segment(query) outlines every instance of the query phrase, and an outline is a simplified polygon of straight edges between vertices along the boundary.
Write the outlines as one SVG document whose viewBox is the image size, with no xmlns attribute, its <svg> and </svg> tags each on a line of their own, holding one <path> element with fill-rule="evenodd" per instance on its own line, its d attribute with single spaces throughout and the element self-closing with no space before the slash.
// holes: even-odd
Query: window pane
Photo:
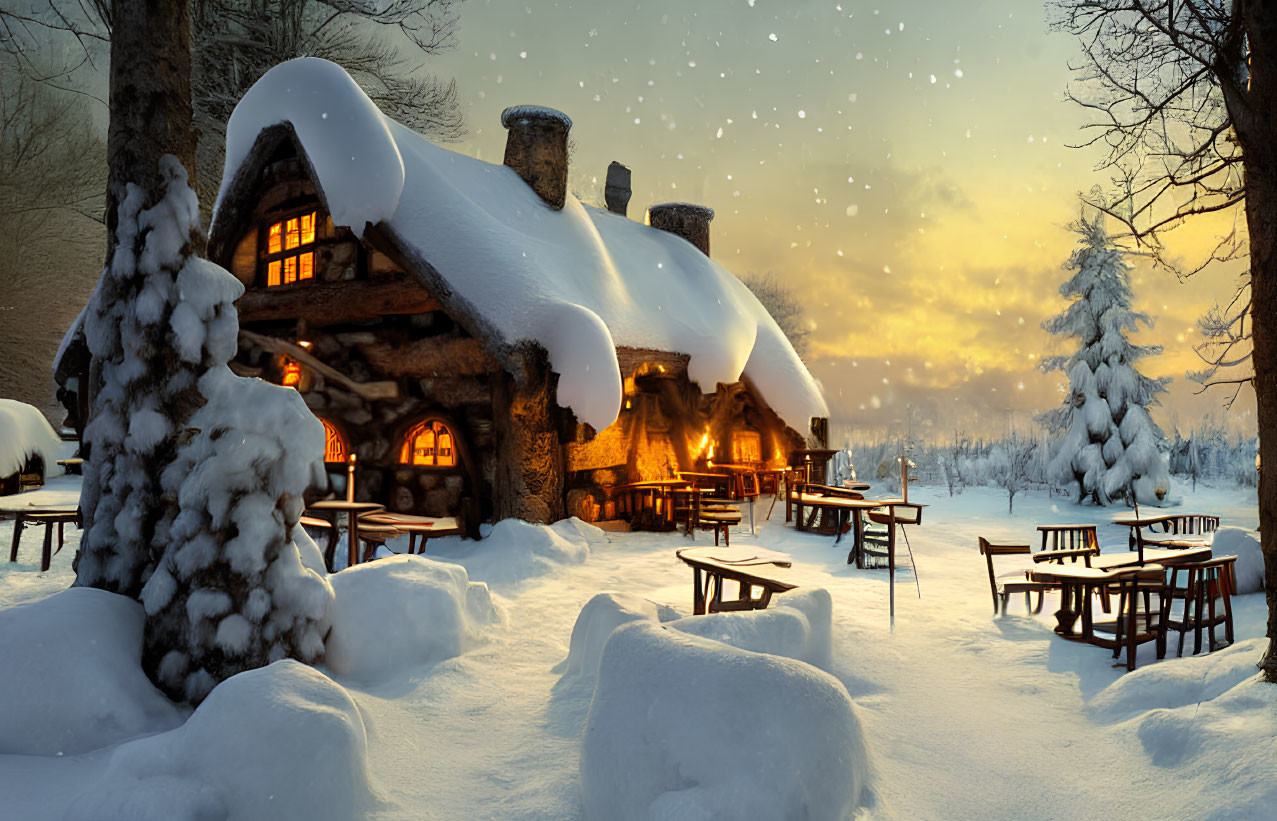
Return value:
<svg viewBox="0 0 1277 821">
<path fill-rule="evenodd" d="M 285 285 L 296 281 L 297 267 L 297 257 L 289 257 L 284 260 L 284 272 L 283 281 Z"/>
<path fill-rule="evenodd" d="M 268 253 L 272 254 L 279 253 L 282 249 L 281 239 L 282 223 L 277 223 L 270 226 L 268 236 Z"/>
<path fill-rule="evenodd" d="M 453 451 L 451 435 L 447 428 L 440 425 L 440 430 L 438 434 L 438 453 L 437 464 L 440 466 L 451 466 L 455 465 L 455 456 Z"/>
<path fill-rule="evenodd" d="M 313 252 L 307 252 L 299 256 L 299 267 L 298 278 L 302 280 L 311 279 L 313 275 Z"/>
<path fill-rule="evenodd" d="M 417 436 L 414 441 L 413 464 L 418 465 L 435 465 L 435 435 L 433 430 L 426 429 Z"/>
<path fill-rule="evenodd" d="M 285 249 L 292 249 L 297 247 L 299 243 L 299 220 L 296 218 L 286 220 L 285 229 Z"/>
<path fill-rule="evenodd" d="M 289 387 L 293 387 L 299 384 L 300 378 L 300 365 L 295 361 L 290 359 L 285 361 L 282 379 L 282 385 Z"/>
<path fill-rule="evenodd" d="M 334 427 L 328 421 L 320 419 L 324 426 L 326 434 L 325 457 L 325 462 L 341 462 L 345 461 L 345 453 L 344 444 L 340 436 Z"/>
<path fill-rule="evenodd" d="M 301 243 L 305 244 L 314 243 L 315 237 L 316 213 L 312 213 L 301 216 Z"/>
<path fill-rule="evenodd" d="M 280 274 L 281 272 L 281 262 L 277 260 L 268 263 L 268 273 L 267 282 L 268 286 L 277 286 L 281 284 Z"/>
</svg>

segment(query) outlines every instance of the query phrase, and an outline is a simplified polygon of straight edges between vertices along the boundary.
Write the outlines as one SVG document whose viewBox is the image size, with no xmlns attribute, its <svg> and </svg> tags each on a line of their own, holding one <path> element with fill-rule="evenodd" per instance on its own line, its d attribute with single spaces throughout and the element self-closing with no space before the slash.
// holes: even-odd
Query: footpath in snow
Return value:
<svg viewBox="0 0 1277 821">
<path fill-rule="evenodd" d="M 1277 795 L 1277 697 L 1254 679 L 1266 615 L 1262 593 L 1234 598 L 1237 644 L 1210 656 L 1153 662 L 1151 645 L 1141 649 L 1139 670 L 1129 675 L 1102 649 L 1066 642 L 1052 634 L 1051 598 L 1040 616 L 1027 615 L 1013 596 L 1008 616 L 993 616 L 985 567 L 975 539 L 1031 541 L 1037 522 L 1097 522 L 1105 550 L 1125 549 L 1125 530 L 1104 523 L 1116 513 L 1030 493 L 1017 496 L 1015 516 L 1007 516 L 1005 495 L 978 487 L 952 498 L 941 488 L 918 488 L 910 495 L 927 504 L 923 525 L 909 531 L 922 587 L 919 599 L 908 567 L 897 575 L 895 630 L 888 626 L 886 571 L 849 568 L 844 545 L 785 526 L 780 506 L 754 536 L 737 531 L 732 542 L 788 552 L 802 589 L 825 588 L 832 604 L 830 672 L 846 687 L 865 737 L 874 801 L 858 818 L 1267 818 Z M 326 672 L 341 686 L 334 695 L 302 682 L 345 727 L 362 721 L 370 793 L 358 807 L 369 818 L 564 819 L 583 818 L 582 736 L 594 691 L 592 676 L 575 675 L 566 663 L 574 625 L 586 604 L 603 590 L 649 600 L 662 621 L 691 613 L 690 571 L 673 554 L 690 542 L 678 534 L 615 534 L 565 522 L 551 529 L 504 522 L 486 542 L 431 541 L 433 557 L 465 566 L 469 581 L 452 572 L 429 570 L 429 585 L 455 587 L 466 604 L 459 617 L 422 598 L 417 612 L 377 612 L 370 595 L 347 595 L 361 577 L 333 577 L 339 601 L 358 602 L 366 611 L 342 616 L 347 625 L 378 617 L 382 645 L 399 649 L 428 640 L 432 626 L 460 617 L 457 646 L 432 648 L 418 665 L 376 656 L 378 637 L 331 654 Z M 82 794 L 106 775 L 129 772 L 149 797 L 131 817 L 162 817 L 160 796 L 194 795 L 186 784 L 157 789 L 146 747 L 133 743 L 61 756 L 52 747 L 41 754 L 0 754 L 0 788 L 16 818 L 90 817 Z M 19 563 L 0 569 L 0 620 L 69 586 L 75 536 L 47 574 L 38 574 L 36 540 L 28 532 Z M 1200 489 L 1191 496 L 1191 510 L 1218 513 L 1224 525 L 1256 526 L 1253 489 Z M 160 705 L 136 721 L 165 740 L 186 714 Z M 68 702 L 116 692 L 91 682 L 61 681 L 47 685 Z M 669 817 L 729 817 L 720 797 L 718 816 L 679 812 L 698 801 L 692 789 L 665 802 Z M 411 584 L 421 562 L 408 559 L 404 569 L 384 563 L 393 584 Z M 307 776 L 283 761 L 275 775 L 283 782 Z M 0 544 L 9 542 L 12 524 L 0 523 Z M 23 704 L 24 693 L 5 693 L 9 704 Z M 730 683 L 712 683 L 725 700 Z M 66 652 L 84 650 L 67 636 Z M 0 636 L 9 648 L 24 638 Z M 27 722 L 27 741 L 41 729 Z"/>
</svg>

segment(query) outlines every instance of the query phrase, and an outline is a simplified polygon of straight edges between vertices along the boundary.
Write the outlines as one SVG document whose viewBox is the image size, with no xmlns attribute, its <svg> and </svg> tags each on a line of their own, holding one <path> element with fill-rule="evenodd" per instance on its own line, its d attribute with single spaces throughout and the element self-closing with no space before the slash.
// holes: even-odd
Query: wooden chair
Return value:
<svg viewBox="0 0 1277 821">
<path fill-rule="evenodd" d="M 1093 624 L 1092 632 L 1113 633 L 1113 638 L 1108 640 L 1092 635 L 1091 642 L 1099 646 L 1112 648 L 1114 660 L 1119 658 L 1124 648 L 1127 654 L 1126 666 L 1128 671 L 1134 670 L 1136 665 L 1136 651 L 1139 644 L 1156 641 L 1158 659 L 1165 657 L 1165 626 L 1162 615 L 1168 590 L 1164 568 L 1153 564 L 1146 568 L 1109 586 L 1109 591 L 1118 595 L 1117 615 L 1114 622 Z M 1155 594 L 1157 598 L 1156 608 L 1151 600 Z"/>
<path fill-rule="evenodd" d="M 737 506 L 724 504 L 703 503 L 700 509 L 698 527 L 704 529 L 713 529 L 715 536 L 715 545 L 719 545 L 720 532 L 725 545 L 730 546 L 730 527 L 741 522 L 741 514 Z"/>
<path fill-rule="evenodd" d="M 1137 541 L 1142 539 L 1145 545 L 1158 546 L 1168 538 L 1158 537 L 1157 530 L 1174 542 L 1196 541 L 1209 545 L 1213 540 L 1213 535 L 1219 526 L 1219 516 L 1196 514 L 1179 514 L 1161 517 L 1148 526 L 1148 534 L 1139 534 L 1139 528 L 1134 528 L 1129 541 L 1131 550 L 1137 549 Z"/>
<path fill-rule="evenodd" d="M 1208 632 L 1207 653 L 1228 646 L 1234 642 L 1231 596 L 1235 588 L 1234 566 L 1237 556 L 1223 556 L 1204 561 L 1171 566 L 1167 594 L 1163 600 L 1162 619 L 1167 634 L 1173 629 L 1179 633 L 1177 657 L 1182 656 L 1185 634 L 1191 629 L 1194 633 L 1194 656 L 1201 651 L 1203 628 Z M 1225 643 L 1216 643 L 1215 627 L 1223 625 Z M 1176 601 L 1182 602 L 1178 614 L 1172 612 Z M 1178 584 L 1180 573 L 1184 574 L 1185 582 L 1182 587 Z M 1216 608 L 1216 601 L 1220 601 L 1220 612 Z"/>
<path fill-rule="evenodd" d="M 1074 550 L 1078 549 L 1085 550 L 1094 549 L 1095 553 L 1099 553 L 1097 530 L 1097 524 L 1048 524 L 1036 526 L 1041 536 L 1041 551 Z"/>
<path fill-rule="evenodd" d="M 1035 614 L 1042 610 L 1044 593 L 1048 590 L 1058 589 L 1058 585 L 1029 581 L 1025 576 L 1023 570 L 1012 573 L 996 574 L 994 566 L 994 556 L 1013 555 L 1030 555 L 1033 549 L 1027 544 L 993 544 L 983 537 L 978 537 L 980 551 L 986 558 L 990 586 L 993 599 L 994 614 L 1006 613 L 1009 595 L 1013 593 L 1024 593 L 1026 610 L 1030 609 L 1030 597 L 1033 592 L 1038 594 L 1036 606 L 1030 611 Z"/>
</svg>

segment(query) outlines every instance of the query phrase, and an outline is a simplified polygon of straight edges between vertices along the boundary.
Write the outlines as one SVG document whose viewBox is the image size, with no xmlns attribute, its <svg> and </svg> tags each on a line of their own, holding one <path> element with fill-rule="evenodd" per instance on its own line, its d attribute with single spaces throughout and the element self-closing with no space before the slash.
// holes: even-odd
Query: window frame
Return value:
<svg viewBox="0 0 1277 821">
<path fill-rule="evenodd" d="M 461 456 L 458 437 L 455 431 L 455 425 L 448 420 L 438 416 L 430 416 L 418 420 L 407 427 L 400 438 L 397 466 L 419 470 L 447 472 L 461 470 Z M 431 428 L 436 435 L 435 464 L 419 464 L 412 461 L 413 439 L 427 428 Z M 437 439 L 440 428 L 451 437 L 452 465 L 438 465 L 438 448 Z M 408 461 L 403 460 L 406 452 L 408 456 Z"/>
<path fill-rule="evenodd" d="M 257 266 L 255 278 L 256 287 L 273 290 L 293 287 L 318 281 L 316 266 L 316 252 L 319 244 L 320 226 L 326 217 L 317 201 L 304 206 L 278 212 L 276 215 L 262 218 L 258 231 L 258 244 Z M 316 237 L 309 243 L 300 242 L 296 247 L 289 249 L 283 247 L 283 238 L 288 220 L 297 219 L 311 213 L 315 215 L 314 233 Z M 312 272 L 309 278 L 303 279 L 299 277 L 288 283 L 283 282 L 283 261 L 293 256 L 299 260 L 302 254 L 312 253 Z M 276 224 L 281 224 L 281 250 L 273 254 L 269 252 L 270 228 Z M 269 265 L 277 261 L 281 263 L 281 283 L 273 286 L 269 284 Z"/>
</svg>

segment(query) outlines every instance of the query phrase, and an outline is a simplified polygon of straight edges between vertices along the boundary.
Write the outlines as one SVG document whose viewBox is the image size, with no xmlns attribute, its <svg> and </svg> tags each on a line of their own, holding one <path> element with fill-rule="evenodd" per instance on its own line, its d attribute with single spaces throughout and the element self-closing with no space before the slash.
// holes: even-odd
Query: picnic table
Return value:
<svg viewBox="0 0 1277 821">
<path fill-rule="evenodd" d="M 718 612 L 763 609 L 767 607 L 773 594 L 795 589 L 798 585 L 789 578 L 790 559 L 786 554 L 755 547 L 701 547 L 676 550 L 677 557 L 693 569 L 693 595 L 694 615 Z M 723 601 L 723 580 L 734 581 L 740 588 L 736 599 Z M 753 588 L 760 588 L 760 594 L 755 598 Z"/>
<path fill-rule="evenodd" d="M 309 505 L 307 509 L 325 514 L 334 528 L 325 551 L 325 558 L 329 572 L 333 572 L 335 558 L 336 528 L 338 519 L 342 512 L 346 513 L 349 543 L 348 550 L 348 567 L 353 567 L 359 561 L 359 514 L 384 510 L 384 505 L 378 503 L 349 501 L 342 499 L 320 500 Z M 322 514 L 319 518 L 325 518 Z"/>
<path fill-rule="evenodd" d="M 393 527 L 401 533 L 407 533 L 409 537 L 409 554 L 424 553 L 426 543 L 429 538 L 453 535 L 463 535 L 464 531 L 456 517 L 434 517 L 397 513 L 375 511 L 359 516 L 361 524 L 365 523 Z M 418 550 L 416 542 L 420 537 L 420 545 Z"/>
</svg>

